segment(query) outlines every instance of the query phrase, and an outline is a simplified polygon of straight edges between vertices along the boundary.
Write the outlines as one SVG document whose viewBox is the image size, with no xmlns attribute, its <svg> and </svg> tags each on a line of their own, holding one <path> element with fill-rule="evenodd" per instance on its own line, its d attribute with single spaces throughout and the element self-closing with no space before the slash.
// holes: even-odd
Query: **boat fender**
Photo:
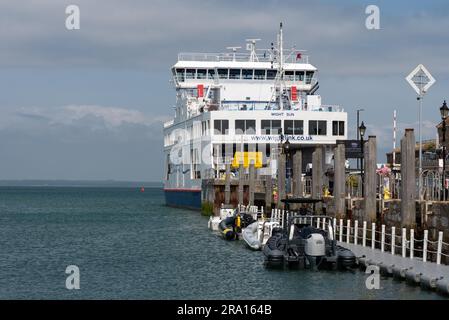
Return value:
<svg viewBox="0 0 449 320">
<path fill-rule="evenodd" d="M 234 229 L 228 228 L 227 228 L 223 230 L 223 235 L 225 239 L 230 240 L 236 239 L 235 238 L 235 234 L 233 230 Z"/>
<path fill-rule="evenodd" d="M 443 278 L 441 277 L 435 277 L 423 275 L 421 278 L 421 282 L 420 283 L 422 288 L 428 289 L 431 290 L 436 288 L 437 286 L 437 281 Z"/>
<path fill-rule="evenodd" d="M 406 271 L 406 281 L 412 284 L 419 284 L 420 282 L 421 276 L 422 274 L 417 272 L 413 270 L 410 270 Z"/>
<path fill-rule="evenodd" d="M 377 266 L 380 268 L 380 273 L 383 275 L 389 276 L 393 274 L 393 271 L 394 265 L 389 264 L 385 264 L 381 263 Z"/>
<path fill-rule="evenodd" d="M 449 295 L 449 281 L 448 279 L 442 280 L 441 279 L 437 281 L 437 290 L 442 293 Z"/>
<path fill-rule="evenodd" d="M 399 267 L 394 266 L 393 269 L 393 277 L 397 279 L 405 279 L 407 270 L 411 270 L 409 268 L 405 268 Z"/>
</svg>

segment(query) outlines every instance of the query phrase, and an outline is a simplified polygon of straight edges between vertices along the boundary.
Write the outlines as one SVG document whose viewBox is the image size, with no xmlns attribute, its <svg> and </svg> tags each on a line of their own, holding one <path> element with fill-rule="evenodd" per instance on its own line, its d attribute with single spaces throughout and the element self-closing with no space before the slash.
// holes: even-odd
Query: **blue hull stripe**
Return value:
<svg viewBox="0 0 449 320">
<path fill-rule="evenodd" d="M 201 190 L 192 190 L 192 191 L 184 189 L 181 190 L 171 189 L 169 190 L 164 190 L 165 195 L 166 205 L 171 206 L 184 208 L 197 209 L 201 209 Z"/>
</svg>

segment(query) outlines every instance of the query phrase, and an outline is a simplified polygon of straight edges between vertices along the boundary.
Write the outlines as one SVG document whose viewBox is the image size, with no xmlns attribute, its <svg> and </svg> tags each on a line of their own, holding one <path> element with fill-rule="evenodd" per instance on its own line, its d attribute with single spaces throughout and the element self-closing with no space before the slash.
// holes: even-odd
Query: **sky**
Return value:
<svg viewBox="0 0 449 320">
<path fill-rule="evenodd" d="M 178 52 L 218 52 L 235 45 L 243 46 L 245 38 L 262 38 L 258 46 L 268 48 L 275 39 L 280 20 L 284 25 L 285 45 L 307 50 L 311 62 L 319 69 L 320 93 L 324 104 L 338 104 L 348 112 L 350 138 L 355 136 L 356 109 L 363 108 L 361 118 L 367 126 L 367 134 L 377 136 L 379 162 L 385 161 L 385 153 L 392 148 L 392 125 L 393 109 L 398 111 L 398 144 L 405 128 L 414 128 L 418 136 L 418 106 L 415 93 L 404 78 L 420 63 L 424 64 L 437 81 L 429 90 L 423 101 L 423 139 L 433 139 L 436 135 L 435 125 L 439 119 L 439 109 L 444 99 L 449 99 L 449 1 L 357 1 L 353 0 L 317 1 L 244 0 L 237 1 L 107 0 L 2 0 L 0 4 L 0 180 L 23 179 L 48 179 L 161 181 L 163 169 L 162 123 L 172 117 L 175 100 L 174 88 L 170 82 L 170 68 L 176 61 Z M 66 6 L 76 4 L 80 9 L 80 29 L 68 31 L 65 26 Z M 373 4 L 380 8 L 380 30 L 369 30 L 365 27 L 366 7 Z"/>
</svg>

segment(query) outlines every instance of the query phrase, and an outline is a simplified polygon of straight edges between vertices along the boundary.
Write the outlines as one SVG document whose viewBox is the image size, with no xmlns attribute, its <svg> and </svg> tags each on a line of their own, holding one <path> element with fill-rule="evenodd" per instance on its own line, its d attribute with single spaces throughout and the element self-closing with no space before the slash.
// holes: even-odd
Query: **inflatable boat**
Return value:
<svg viewBox="0 0 449 320">
<path fill-rule="evenodd" d="M 258 221 L 254 222 L 247 227 L 242 230 L 242 239 L 244 240 L 248 247 L 254 250 L 261 250 L 272 234 L 272 230 L 277 227 L 279 227 L 279 222 L 268 221 Z"/>
<path fill-rule="evenodd" d="M 219 223 L 218 227 L 224 239 L 229 240 L 238 240 L 241 234 L 243 228 L 245 228 L 254 222 L 253 218 L 250 214 L 244 213 L 237 213 L 234 215 L 226 218 Z"/>
<path fill-rule="evenodd" d="M 352 251 L 343 247 L 337 245 L 332 226 L 332 218 L 320 215 L 311 215 L 310 212 L 302 211 L 300 214 L 291 211 L 287 220 L 287 217 L 283 223 L 285 228 L 276 230 L 263 248 L 263 252 L 265 257 L 265 265 L 268 267 L 282 267 L 287 266 L 290 268 L 319 270 L 320 269 L 331 269 L 331 270 L 352 268 L 356 263 L 356 258 Z M 294 203 L 314 203 L 320 201 L 307 199 L 301 202 L 302 199 L 288 199 L 284 202 L 290 201 Z M 318 219 L 323 220 L 323 229 L 314 227 L 312 223 Z"/>
</svg>

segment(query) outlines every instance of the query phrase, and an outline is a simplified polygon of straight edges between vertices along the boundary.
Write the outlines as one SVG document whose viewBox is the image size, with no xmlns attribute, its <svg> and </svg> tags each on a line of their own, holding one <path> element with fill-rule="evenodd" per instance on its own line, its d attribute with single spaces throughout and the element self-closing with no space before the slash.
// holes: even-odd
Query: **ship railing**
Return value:
<svg viewBox="0 0 449 320">
<path fill-rule="evenodd" d="M 257 53 L 255 61 L 251 61 L 251 54 L 249 53 L 236 52 L 236 53 L 231 52 L 227 53 L 202 53 L 184 52 L 178 54 L 178 61 L 204 61 L 215 62 L 226 61 L 249 62 L 269 62 L 273 61 L 273 57 L 270 55 L 268 50 L 260 49 L 256 51 L 263 51 L 263 53 Z M 296 63 L 309 64 L 309 56 L 301 54 L 299 56 L 296 51 L 288 50 L 284 50 L 285 53 L 284 58 L 284 63 Z"/>
<path fill-rule="evenodd" d="M 174 120 L 173 119 L 165 122 L 164 123 L 164 128 L 166 128 L 174 124 Z"/>
</svg>

